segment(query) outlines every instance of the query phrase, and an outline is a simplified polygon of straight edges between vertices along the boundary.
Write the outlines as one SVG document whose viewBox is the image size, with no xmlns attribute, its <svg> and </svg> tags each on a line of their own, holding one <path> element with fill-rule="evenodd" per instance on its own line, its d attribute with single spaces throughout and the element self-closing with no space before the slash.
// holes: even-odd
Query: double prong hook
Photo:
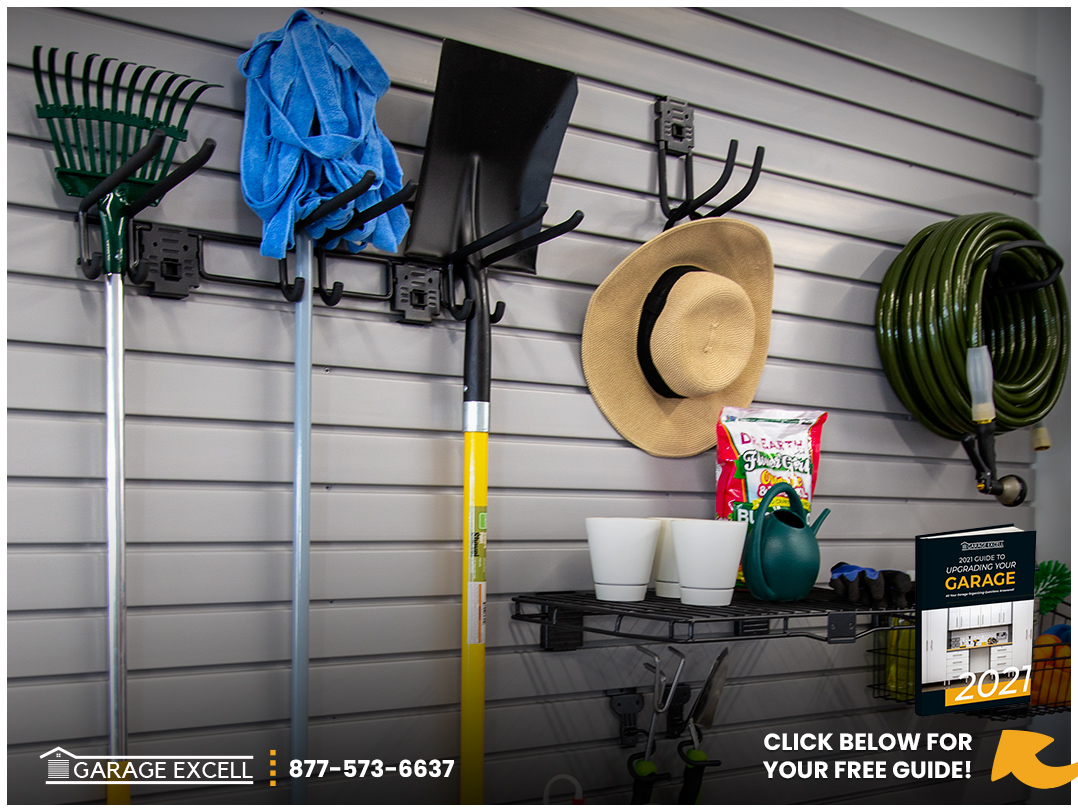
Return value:
<svg viewBox="0 0 1078 812">
<path fill-rule="evenodd" d="M 327 290 L 326 273 L 325 246 L 344 235 L 405 202 L 413 196 L 417 188 L 414 182 L 408 181 L 399 191 L 363 210 L 355 213 L 344 227 L 325 231 L 319 238 L 316 249 L 318 279 L 317 286 L 319 295 L 327 306 L 336 306 L 345 295 L 357 298 L 379 300 L 389 300 L 393 293 L 376 294 L 346 291 L 342 282 L 335 280 Z M 297 225 L 297 229 L 318 221 L 362 194 L 374 183 L 375 175 L 369 170 L 359 184 L 325 203 Z"/>
<path fill-rule="evenodd" d="M 741 190 L 705 214 L 698 210 L 717 196 L 731 179 L 736 163 L 738 144 L 736 139 L 730 141 L 722 173 L 714 184 L 698 196 L 694 196 L 693 156 L 694 136 L 693 112 L 686 102 L 667 98 L 658 98 L 656 102 L 656 141 L 658 148 L 658 177 L 660 210 L 668 218 L 663 230 L 669 230 L 679 221 L 687 217 L 694 220 L 710 217 L 718 217 L 730 211 L 746 199 L 753 191 L 761 174 L 765 149 L 761 146 L 757 147 L 749 179 Z M 674 208 L 670 202 L 666 161 L 668 155 L 685 156 L 685 200 Z"/>
<path fill-rule="evenodd" d="M 448 256 L 443 288 L 443 305 L 457 321 L 467 321 L 474 312 L 474 300 L 467 296 L 462 303 L 457 304 L 454 293 L 458 267 L 463 267 L 466 273 L 477 273 L 516 254 L 542 244 L 575 229 L 583 219 L 583 212 L 577 210 L 566 220 L 515 242 L 477 260 L 474 256 L 485 249 L 541 221 L 548 208 L 547 203 L 540 203 L 536 208 L 522 217 L 462 246 Z M 499 300 L 489 315 L 491 325 L 498 323 L 505 314 L 505 303 Z"/>
</svg>

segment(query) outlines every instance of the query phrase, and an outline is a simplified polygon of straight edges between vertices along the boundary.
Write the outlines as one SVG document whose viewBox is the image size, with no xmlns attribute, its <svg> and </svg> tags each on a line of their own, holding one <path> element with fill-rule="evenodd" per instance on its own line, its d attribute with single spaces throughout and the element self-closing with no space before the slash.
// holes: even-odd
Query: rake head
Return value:
<svg viewBox="0 0 1078 812">
<path fill-rule="evenodd" d="M 187 139 L 186 120 L 198 97 L 209 87 L 221 87 L 180 74 L 94 54 L 84 57 L 80 68 L 76 66 L 77 52 L 68 52 L 61 72 L 57 67 L 58 48 L 48 50 L 47 66 L 42 66 L 42 46 L 36 46 L 33 53 L 33 70 L 41 104 L 36 106 L 37 116 L 46 120 L 59 164 L 55 172 L 67 195 L 84 197 L 101 181 L 116 170 L 147 141 L 152 130 L 161 130 L 168 137 L 167 146 L 124 184 L 128 195 L 145 192 L 168 171 L 179 142 Z"/>
</svg>

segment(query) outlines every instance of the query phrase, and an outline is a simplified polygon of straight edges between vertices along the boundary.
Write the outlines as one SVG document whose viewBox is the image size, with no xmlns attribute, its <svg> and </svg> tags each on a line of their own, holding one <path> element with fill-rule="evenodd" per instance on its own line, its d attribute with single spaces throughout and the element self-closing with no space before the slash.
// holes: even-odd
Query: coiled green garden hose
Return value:
<svg viewBox="0 0 1078 812">
<path fill-rule="evenodd" d="M 1069 358 L 1069 323 L 1067 299 L 1061 277 L 1062 260 L 1029 224 L 998 212 L 962 216 L 929 226 L 917 234 L 893 261 L 884 278 L 877 303 L 877 342 L 886 377 L 903 404 L 918 421 L 940 436 L 965 442 L 974 431 L 982 434 L 992 415 L 973 417 L 974 400 L 967 377 L 967 350 L 985 345 L 992 362 L 986 385 L 987 409 L 994 407 L 995 430 L 1004 432 L 1037 424 L 1052 410 L 1062 390 Z"/>
</svg>

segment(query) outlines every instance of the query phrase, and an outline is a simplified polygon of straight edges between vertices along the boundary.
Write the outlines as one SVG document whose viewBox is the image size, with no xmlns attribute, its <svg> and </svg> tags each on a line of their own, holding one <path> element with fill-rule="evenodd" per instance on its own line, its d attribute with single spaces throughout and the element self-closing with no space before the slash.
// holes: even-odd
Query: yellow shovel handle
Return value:
<svg viewBox="0 0 1078 812">
<path fill-rule="evenodd" d="M 464 478 L 462 612 L 461 713 L 460 796 L 461 804 L 483 804 L 484 770 L 485 652 L 487 503 L 488 465 L 488 434 L 484 432 L 464 432 Z"/>
</svg>

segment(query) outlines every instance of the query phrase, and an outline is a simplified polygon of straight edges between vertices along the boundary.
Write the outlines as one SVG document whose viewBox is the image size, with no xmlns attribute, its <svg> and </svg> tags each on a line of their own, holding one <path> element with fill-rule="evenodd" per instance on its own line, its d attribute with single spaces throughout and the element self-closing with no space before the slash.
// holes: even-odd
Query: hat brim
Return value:
<svg viewBox="0 0 1078 812">
<path fill-rule="evenodd" d="M 770 332 L 774 266 L 769 241 L 760 229 L 743 221 L 721 218 L 706 218 L 679 225 L 646 242 L 618 265 L 596 290 L 590 300 L 583 328 L 581 350 L 584 375 L 593 397 L 607 420 L 625 438 L 651 455 L 662 457 L 688 457 L 702 452 L 716 445 L 716 425 L 722 406 L 746 407 L 752 402 L 766 361 Z M 741 374 L 724 389 L 700 398 L 666 398 L 653 390 L 641 370 L 637 356 L 637 333 L 644 300 L 663 272 L 678 265 L 688 265 L 729 278 L 742 286 L 753 306 L 755 322 L 752 350 Z"/>
</svg>

